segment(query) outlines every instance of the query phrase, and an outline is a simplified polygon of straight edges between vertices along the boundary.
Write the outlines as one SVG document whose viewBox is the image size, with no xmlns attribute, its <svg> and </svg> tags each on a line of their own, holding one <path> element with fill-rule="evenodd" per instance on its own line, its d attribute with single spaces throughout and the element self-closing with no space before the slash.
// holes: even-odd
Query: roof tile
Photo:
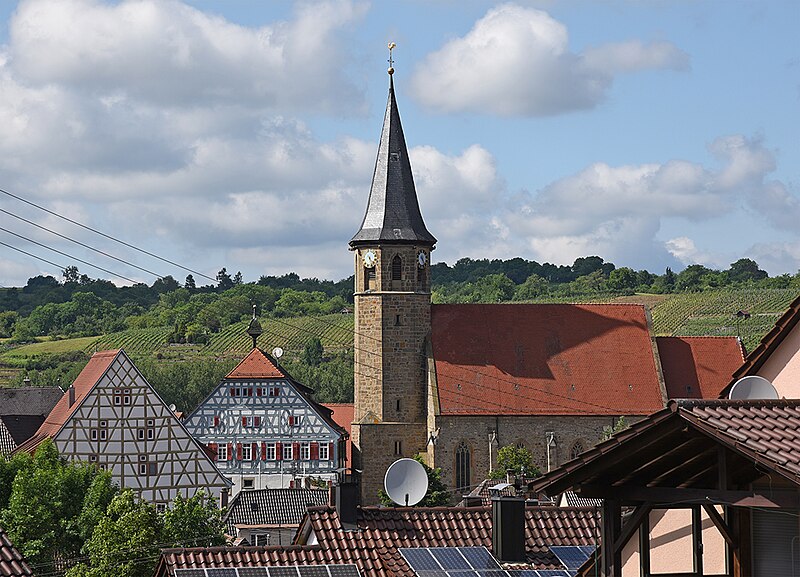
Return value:
<svg viewBox="0 0 800 577">
<path fill-rule="evenodd" d="M 272 358 L 258 348 L 254 348 L 225 378 L 228 379 L 280 379 L 285 378 L 285 374 L 280 370 Z"/>
</svg>

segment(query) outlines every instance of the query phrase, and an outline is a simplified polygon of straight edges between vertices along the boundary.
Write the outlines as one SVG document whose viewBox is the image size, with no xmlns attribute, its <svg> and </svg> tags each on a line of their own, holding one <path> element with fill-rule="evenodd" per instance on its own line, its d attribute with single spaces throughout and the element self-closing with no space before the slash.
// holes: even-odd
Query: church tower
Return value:
<svg viewBox="0 0 800 577">
<path fill-rule="evenodd" d="M 426 346 L 431 324 L 430 255 L 437 241 L 426 228 L 420 211 L 394 90 L 391 66 L 389 94 L 367 208 L 361 227 L 348 244 L 354 253 L 355 279 L 355 404 L 352 434 L 354 467 L 363 471 L 361 478 L 362 505 L 376 503 L 386 469 L 396 459 L 425 451 L 427 436 L 427 397 Z"/>
</svg>

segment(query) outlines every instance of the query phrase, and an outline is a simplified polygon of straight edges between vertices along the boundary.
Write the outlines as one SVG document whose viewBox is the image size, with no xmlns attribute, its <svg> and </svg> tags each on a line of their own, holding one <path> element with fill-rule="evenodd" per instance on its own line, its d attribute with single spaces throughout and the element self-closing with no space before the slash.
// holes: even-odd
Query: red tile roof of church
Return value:
<svg viewBox="0 0 800 577">
<path fill-rule="evenodd" d="M 730 381 L 732 375 L 744 361 L 744 350 L 740 340 L 735 337 L 717 337 L 701 336 L 699 337 L 660 337 L 656 339 L 668 396 L 672 399 L 715 399 Z"/>
<path fill-rule="evenodd" d="M 266 353 L 255 347 L 225 378 L 228 379 L 280 379 L 285 378 L 285 374 L 277 367 L 275 362 Z"/>
<path fill-rule="evenodd" d="M 354 403 L 325 403 L 322 405 L 332 411 L 332 418 L 350 437 L 351 431 L 351 426 L 354 419 Z M 349 437 L 346 444 L 346 455 L 348 466 L 352 466 L 352 441 Z"/>
<path fill-rule="evenodd" d="M 665 395 L 656 362 L 645 309 L 641 304 L 469 304 L 469 305 L 432 305 L 432 343 L 441 414 L 560 414 L 645 415 L 664 408 Z"/>
<path fill-rule="evenodd" d="M 72 415 L 117 357 L 121 350 L 117 349 L 114 350 L 102 351 L 94 353 L 87 364 L 72 384 L 74 388 L 74 401 L 70 406 L 69 397 L 69 392 L 65 392 L 53 408 L 35 434 L 29 439 L 18 447 L 15 451 L 24 451 L 33 453 L 36 449 L 45 439 L 54 437 Z"/>
</svg>

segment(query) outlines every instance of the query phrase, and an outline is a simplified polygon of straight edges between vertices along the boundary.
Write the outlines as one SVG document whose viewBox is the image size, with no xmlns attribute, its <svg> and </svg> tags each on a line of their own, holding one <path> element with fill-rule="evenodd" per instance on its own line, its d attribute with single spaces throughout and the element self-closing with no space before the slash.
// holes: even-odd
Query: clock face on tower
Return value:
<svg viewBox="0 0 800 577">
<path fill-rule="evenodd" d="M 377 256 L 375 252 L 369 249 L 363 256 L 363 260 L 365 267 L 369 268 L 373 268 L 377 261 Z"/>
<path fill-rule="evenodd" d="M 427 262 L 427 255 L 425 251 L 421 250 L 420 250 L 417 255 L 418 267 L 420 268 L 424 268 L 424 267 Z"/>
</svg>

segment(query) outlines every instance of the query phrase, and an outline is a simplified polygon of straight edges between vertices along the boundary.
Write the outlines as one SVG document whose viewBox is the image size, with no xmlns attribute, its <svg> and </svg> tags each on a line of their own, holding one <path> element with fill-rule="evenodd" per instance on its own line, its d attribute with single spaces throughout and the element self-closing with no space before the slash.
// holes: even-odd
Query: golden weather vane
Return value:
<svg viewBox="0 0 800 577">
<path fill-rule="evenodd" d="M 392 52 L 395 47 L 396 49 L 396 43 L 392 42 L 388 42 L 389 57 L 388 61 L 389 65 L 388 72 L 390 76 L 394 73 Z"/>
</svg>

